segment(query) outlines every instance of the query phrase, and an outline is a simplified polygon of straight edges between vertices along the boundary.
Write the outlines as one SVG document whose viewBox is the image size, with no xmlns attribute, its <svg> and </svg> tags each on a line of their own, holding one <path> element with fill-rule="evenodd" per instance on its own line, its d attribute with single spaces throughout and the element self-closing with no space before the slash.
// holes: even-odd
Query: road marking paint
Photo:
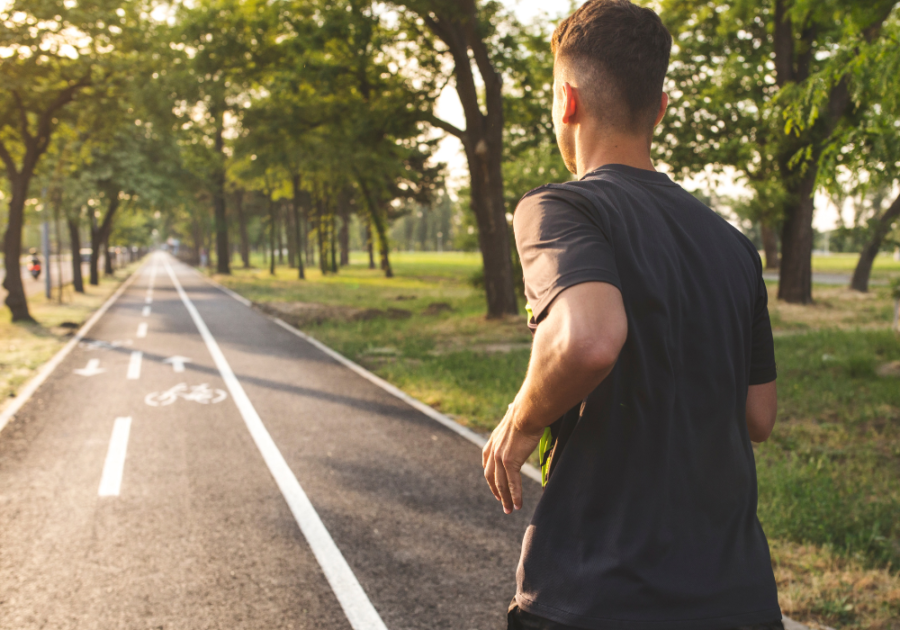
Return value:
<svg viewBox="0 0 900 630">
<path fill-rule="evenodd" d="M 142 338 L 146 337 L 147 333 L 148 324 L 145 322 L 141 322 L 138 327 L 136 335 L 138 338 Z"/>
<path fill-rule="evenodd" d="M 169 357 L 162 362 L 172 364 L 174 372 L 180 373 L 185 371 L 185 364 L 191 362 L 191 359 L 182 356 L 176 355 L 177 356 Z"/>
<path fill-rule="evenodd" d="M 120 492 L 132 417 L 119 417 L 115 421 L 98 491 L 99 497 L 118 496 Z"/>
<path fill-rule="evenodd" d="M 72 372 L 79 375 L 90 377 L 105 372 L 105 368 L 99 368 L 100 359 L 90 359 L 85 368 L 76 369 Z"/>
<path fill-rule="evenodd" d="M 132 380 L 136 380 L 140 378 L 142 357 L 142 351 L 133 351 L 131 354 L 127 374 L 127 379 Z"/>
<path fill-rule="evenodd" d="M 150 315 L 151 311 L 151 307 L 149 306 L 144 306 L 142 310 L 142 317 L 147 317 Z"/>
<path fill-rule="evenodd" d="M 204 321 L 180 284 L 168 260 L 164 259 L 164 265 L 182 301 L 190 314 L 237 406 L 251 435 L 325 575 L 354 630 L 388 630 L 332 538 L 267 430 Z"/>
<path fill-rule="evenodd" d="M 148 292 L 148 294 L 146 298 L 145 299 L 145 303 L 149 305 L 150 304 L 151 304 L 153 300 L 152 296 L 152 292 Z"/>
<path fill-rule="evenodd" d="M 306 341 L 330 357 L 388 393 L 396 397 L 482 449 L 486 443 L 487 438 L 478 434 L 422 402 L 416 399 L 349 359 L 314 338 L 276 317 L 270 317 L 274 322 L 286 330 Z M 231 290 L 205 277 L 198 273 L 199 276 L 246 306 L 253 306 L 250 301 Z M 525 464 L 521 470 L 522 474 L 539 483 L 543 480 L 539 470 L 530 464 Z"/>
<path fill-rule="evenodd" d="M 16 397 L 8 407 L 0 413 L 0 432 L 4 428 L 49 376 L 78 344 L 82 342 L 85 336 L 110 307 L 134 281 L 138 276 L 136 271 L 124 282 L 81 328 L 71 340 L 61 349 L 40 370 L 37 375 L 23 386 Z"/>
</svg>

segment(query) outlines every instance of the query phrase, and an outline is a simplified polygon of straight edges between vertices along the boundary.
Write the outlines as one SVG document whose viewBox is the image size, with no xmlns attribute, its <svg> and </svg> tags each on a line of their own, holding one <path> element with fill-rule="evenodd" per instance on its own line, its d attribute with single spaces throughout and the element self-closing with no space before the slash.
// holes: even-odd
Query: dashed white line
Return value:
<svg viewBox="0 0 900 630">
<path fill-rule="evenodd" d="M 98 492 L 99 497 L 118 496 L 120 492 L 132 417 L 120 417 L 115 420 Z"/>
<path fill-rule="evenodd" d="M 145 322 L 141 322 L 138 327 L 136 335 L 138 338 L 142 338 L 146 337 L 147 333 L 148 324 Z"/>
<path fill-rule="evenodd" d="M 146 298 L 145 299 L 145 303 L 149 305 L 150 304 L 151 304 L 153 300 L 152 297 L 152 291 L 148 291 L 148 294 Z"/>
<path fill-rule="evenodd" d="M 147 317 L 150 315 L 151 311 L 151 307 L 149 305 L 143 307 L 141 315 L 143 317 Z"/>
<path fill-rule="evenodd" d="M 142 358 L 142 351 L 133 351 L 131 354 L 127 374 L 127 379 L 132 380 L 136 380 L 140 378 Z"/>
<path fill-rule="evenodd" d="M 164 264 L 176 290 L 197 327 L 253 438 L 288 505 L 354 630 L 388 630 L 332 538 L 267 430 L 204 321 L 183 289 L 167 259 L 163 259 Z"/>
</svg>

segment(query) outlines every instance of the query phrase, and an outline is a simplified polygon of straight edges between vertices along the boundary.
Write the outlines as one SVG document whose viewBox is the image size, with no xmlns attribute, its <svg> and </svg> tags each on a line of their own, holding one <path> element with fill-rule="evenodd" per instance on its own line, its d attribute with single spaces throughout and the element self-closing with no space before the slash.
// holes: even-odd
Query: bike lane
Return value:
<svg viewBox="0 0 900 630">
<path fill-rule="evenodd" d="M 186 267 L 172 263 L 185 290 L 217 342 L 263 421 L 387 628 L 452 628 L 476 630 L 505 628 L 505 607 L 515 591 L 515 573 L 522 537 L 540 493 L 538 485 L 525 480 L 525 510 L 506 517 L 482 480 L 480 449 L 343 366 L 270 319 L 225 295 Z"/>
<path fill-rule="evenodd" d="M 111 628 L 134 627 L 195 628 L 348 628 L 346 618 L 254 445 L 220 375 L 164 269 L 159 254 L 143 266 L 137 279 L 39 390 L 0 436 L 0 628 Z M 115 478 L 119 459 L 118 483 L 105 486 L 117 491 L 102 497 L 107 476 Z M 113 445 L 125 433 L 123 454 L 117 459 Z"/>
</svg>

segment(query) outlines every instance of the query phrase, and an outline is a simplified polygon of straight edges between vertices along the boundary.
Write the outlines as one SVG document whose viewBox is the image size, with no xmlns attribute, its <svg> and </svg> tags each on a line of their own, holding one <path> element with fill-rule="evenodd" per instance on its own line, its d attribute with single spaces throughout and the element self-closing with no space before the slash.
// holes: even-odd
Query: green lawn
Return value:
<svg viewBox="0 0 900 630">
<path fill-rule="evenodd" d="M 844 253 L 837 253 L 826 256 L 817 255 L 813 257 L 812 264 L 814 272 L 852 274 L 855 269 L 859 256 L 858 254 Z M 881 253 L 876 259 L 873 265 L 872 276 L 876 278 L 893 277 L 900 275 L 900 261 L 894 260 L 892 254 Z"/>
<path fill-rule="evenodd" d="M 783 609 L 791 616 L 815 626 L 818 622 L 842 629 L 897 628 L 900 607 L 900 378 L 877 376 L 878 368 L 900 358 L 900 339 L 889 331 L 891 301 L 884 287 L 863 296 L 839 287 L 816 287 L 814 306 L 785 305 L 772 300 L 773 323 L 780 336 L 776 339 L 780 405 L 778 424 L 771 440 L 756 448 L 760 491 L 759 515 L 770 538 Z M 304 282 L 296 280 L 296 271 L 281 267 L 273 279 L 264 268 L 236 271 L 233 276 L 216 279 L 257 302 L 315 302 L 337 306 L 409 310 L 409 319 L 375 318 L 363 321 L 329 322 L 307 328 L 307 332 L 420 399 L 478 431 L 487 432 L 496 424 L 519 387 L 528 363 L 530 337 L 523 315 L 499 321 L 485 320 L 484 296 L 467 281 L 480 266 L 479 254 L 394 253 L 392 259 L 397 278 L 385 279 L 380 271 L 367 269 L 363 255 L 353 255 L 351 266 L 324 278 L 313 268 Z M 855 262 L 844 255 L 816 258 L 816 270 L 851 271 Z M 454 310 L 430 316 L 424 313 L 433 302 L 447 302 Z M 876 268 L 890 274 L 900 265 L 882 256 Z M 778 284 L 770 283 L 772 297 Z"/>
</svg>

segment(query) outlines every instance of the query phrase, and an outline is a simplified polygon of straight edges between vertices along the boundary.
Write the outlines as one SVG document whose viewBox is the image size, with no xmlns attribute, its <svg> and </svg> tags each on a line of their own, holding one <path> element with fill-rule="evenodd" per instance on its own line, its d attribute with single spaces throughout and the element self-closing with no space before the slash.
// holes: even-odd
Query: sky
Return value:
<svg viewBox="0 0 900 630">
<path fill-rule="evenodd" d="M 460 188 L 467 185 L 468 173 L 466 161 L 459 140 L 451 135 L 443 139 L 435 156 L 436 161 L 448 163 L 448 185 L 453 195 Z M 571 10 L 569 0 L 502 0 L 505 5 L 514 11 L 520 21 L 529 22 L 541 15 L 548 15 L 553 19 Z M 461 107 L 452 86 L 448 86 L 437 103 L 436 114 L 461 128 L 465 128 L 465 122 Z M 817 230 L 826 231 L 836 228 L 838 217 L 838 208 L 823 195 L 816 195 L 816 213 L 814 219 L 814 226 Z M 723 181 L 716 191 L 717 196 L 732 197 L 746 194 L 746 188 L 733 181 Z M 846 207 L 843 212 L 849 218 L 853 213 Z M 691 187 L 692 182 L 679 182 Z"/>
</svg>

